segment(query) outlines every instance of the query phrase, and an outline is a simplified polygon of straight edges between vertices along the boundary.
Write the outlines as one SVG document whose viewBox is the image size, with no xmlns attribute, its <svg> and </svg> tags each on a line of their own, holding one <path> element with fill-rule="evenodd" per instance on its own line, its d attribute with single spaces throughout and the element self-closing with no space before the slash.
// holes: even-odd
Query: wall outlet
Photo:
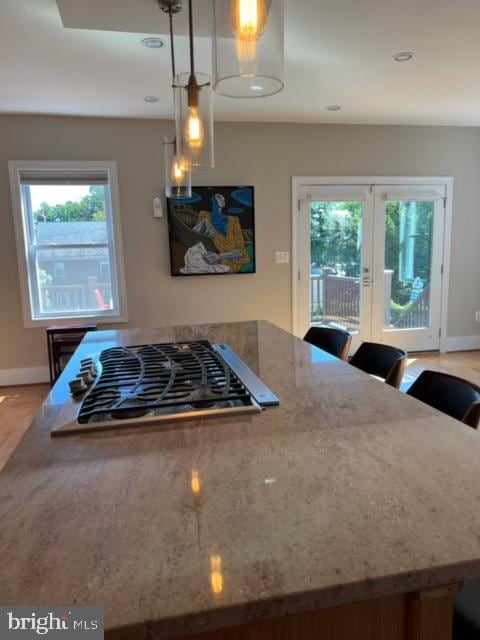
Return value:
<svg viewBox="0 0 480 640">
<path fill-rule="evenodd" d="M 275 263 L 278 264 L 284 264 L 289 262 L 289 252 L 287 251 L 279 251 L 275 252 Z"/>
<path fill-rule="evenodd" d="M 477 311 L 475 314 L 475 320 L 476 322 L 480 322 L 480 311 Z"/>
</svg>

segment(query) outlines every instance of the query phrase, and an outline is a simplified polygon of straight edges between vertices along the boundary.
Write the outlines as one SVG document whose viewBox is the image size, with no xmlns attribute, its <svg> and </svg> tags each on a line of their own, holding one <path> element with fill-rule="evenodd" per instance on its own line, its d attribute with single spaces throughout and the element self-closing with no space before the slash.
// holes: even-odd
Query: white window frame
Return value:
<svg viewBox="0 0 480 640">
<path fill-rule="evenodd" d="M 49 326 L 54 320 L 56 324 L 67 324 L 76 321 L 94 321 L 98 323 L 110 323 L 127 322 L 128 318 L 123 249 L 121 226 L 117 168 L 117 163 L 113 161 L 9 161 L 9 175 L 20 282 L 20 290 L 24 324 L 26 328 Z M 45 171 L 54 173 L 67 172 L 84 172 L 105 171 L 108 176 L 107 200 L 106 205 L 111 215 L 107 215 L 109 242 L 107 246 L 110 250 L 112 286 L 118 290 L 118 308 L 116 313 L 98 315 L 87 312 L 71 313 L 67 315 L 59 313 L 43 314 L 41 318 L 34 315 L 32 288 L 30 282 L 29 235 L 27 228 L 28 221 L 23 209 L 21 178 L 22 173 L 30 171 Z"/>
</svg>

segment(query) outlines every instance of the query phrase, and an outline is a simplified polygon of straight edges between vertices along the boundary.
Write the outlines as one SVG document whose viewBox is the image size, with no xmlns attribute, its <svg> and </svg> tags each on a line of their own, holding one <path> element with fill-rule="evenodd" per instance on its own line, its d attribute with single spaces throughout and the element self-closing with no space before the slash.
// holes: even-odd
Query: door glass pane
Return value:
<svg viewBox="0 0 480 640">
<path fill-rule="evenodd" d="M 385 258 L 384 281 L 384 328 L 389 329 L 409 329 L 430 327 L 431 269 L 434 209 L 434 201 L 393 201 L 387 201 L 386 212 Z"/>
<path fill-rule="evenodd" d="M 352 201 L 320 202 L 311 202 L 310 217 L 311 251 L 310 288 L 310 321 L 312 325 L 324 324 L 344 328 L 352 332 L 358 332 L 360 325 L 361 255 L 362 251 L 362 223 L 364 212 L 364 203 Z"/>
</svg>

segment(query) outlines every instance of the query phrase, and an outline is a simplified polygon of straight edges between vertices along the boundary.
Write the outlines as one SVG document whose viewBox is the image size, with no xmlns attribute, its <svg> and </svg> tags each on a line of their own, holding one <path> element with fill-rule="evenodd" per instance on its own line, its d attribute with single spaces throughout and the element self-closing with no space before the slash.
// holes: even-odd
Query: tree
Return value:
<svg viewBox="0 0 480 640">
<path fill-rule="evenodd" d="M 70 201 L 52 206 L 45 202 L 41 203 L 40 207 L 33 213 L 35 221 L 54 222 L 99 221 L 103 221 L 106 219 L 105 206 L 105 187 L 101 185 L 95 185 L 89 187 L 89 194 L 85 196 L 78 201 Z"/>
<path fill-rule="evenodd" d="M 385 268 L 393 271 L 392 286 L 392 298 L 398 305 L 405 305 L 409 303 L 412 289 L 413 279 L 419 277 L 425 287 L 430 283 L 431 271 L 431 250 L 433 226 L 433 215 L 434 207 L 432 201 L 421 201 L 415 202 L 415 212 L 410 211 L 411 203 L 400 201 L 391 201 L 387 203 L 386 225 Z M 406 279 L 401 272 L 401 259 L 406 253 L 410 249 L 413 270 L 412 277 Z M 413 223 L 414 230 L 409 229 L 406 223 L 408 217 L 414 215 Z M 400 237 L 403 225 L 403 239 Z"/>
<path fill-rule="evenodd" d="M 313 202 L 311 208 L 311 260 L 318 266 L 323 268 L 327 267 L 335 271 L 339 270 L 347 276 L 360 276 L 360 239 L 363 205 L 359 202 Z"/>
</svg>

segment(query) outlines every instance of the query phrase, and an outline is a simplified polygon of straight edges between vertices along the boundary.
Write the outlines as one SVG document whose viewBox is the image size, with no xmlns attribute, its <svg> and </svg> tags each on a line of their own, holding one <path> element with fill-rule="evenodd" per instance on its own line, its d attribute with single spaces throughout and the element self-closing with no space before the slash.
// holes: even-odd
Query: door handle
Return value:
<svg viewBox="0 0 480 640">
<path fill-rule="evenodd" d="M 366 287 L 371 285 L 372 281 L 371 277 L 370 276 L 366 276 L 364 277 L 363 278 L 363 286 L 365 286 Z"/>
</svg>

